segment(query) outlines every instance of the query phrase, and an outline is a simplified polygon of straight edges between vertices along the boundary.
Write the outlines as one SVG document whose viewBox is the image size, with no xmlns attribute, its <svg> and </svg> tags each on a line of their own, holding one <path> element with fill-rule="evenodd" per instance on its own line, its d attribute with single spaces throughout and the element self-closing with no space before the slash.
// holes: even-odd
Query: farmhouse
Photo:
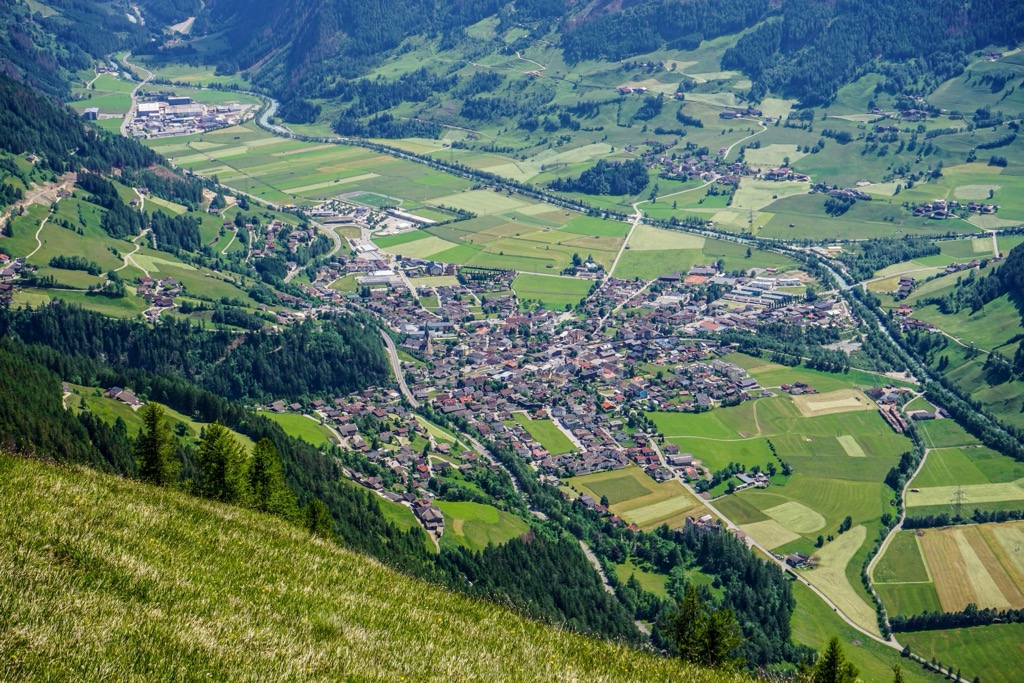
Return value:
<svg viewBox="0 0 1024 683">
<path fill-rule="evenodd" d="M 141 406 L 144 403 L 129 389 L 125 389 L 115 386 L 107 390 L 103 395 L 107 398 L 111 398 L 119 401 L 134 408 Z"/>
</svg>

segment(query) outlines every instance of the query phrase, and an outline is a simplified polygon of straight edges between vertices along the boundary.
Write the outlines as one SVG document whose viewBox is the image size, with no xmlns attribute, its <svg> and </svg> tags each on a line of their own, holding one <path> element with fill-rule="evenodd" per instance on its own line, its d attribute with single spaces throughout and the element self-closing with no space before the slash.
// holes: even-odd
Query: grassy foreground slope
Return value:
<svg viewBox="0 0 1024 683">
<path fill-rule="evenodd" d="M 682 664 L 535 623 L 492 604 L 445 591 L 394 572 L 372 560 L 320 540 L 277 519 L 82 469 L 59 467 L 0 455 L 0 680 L 225 680 L 538 681 L 545 680 L 718 682 L 745 679 L 687 667 Z"/>
</svg>

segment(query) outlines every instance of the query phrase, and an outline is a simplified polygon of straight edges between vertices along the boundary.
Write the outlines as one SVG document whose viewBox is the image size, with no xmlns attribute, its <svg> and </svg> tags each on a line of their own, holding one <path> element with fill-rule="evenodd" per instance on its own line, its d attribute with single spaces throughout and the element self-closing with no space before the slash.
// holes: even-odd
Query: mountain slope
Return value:
<svg viewBox="0 0 1024 683">
<path fill-rule="evenodd" d="M 743 678 L 683 667 L 680 663 L 535 624 L 492 604 L 451 593 L 393 572 L 369 559 L 317 539 L 277 519 L 83 470 L 0 456 L 0 680 L 150 680 L 158 678 L 257 680 L 434 680 L 739 681 Z"/>
<path fill-rule="evenodd" d="M 560 0 L 485 0 L 478 2 L 446 3 L 435 0 L 327 0 L 319 3 L 308 0 L 208 0 L 200 15 L 211 36 L 202 42 L 202 51 L 225 71 L 246 70 L 254 82 L 285 101 L 315 98 L 349 98 L 344 81 L 366 74 L 388 57 L 399 55 L 442 70 L 512 55 L 539 44 L 557 46 L 562 61 L 571 67 L 590 60 L 611 63 L 644 55 L 659 61 L 665 51 L 687 51 L 700 62 L 702 45 L 721 36 L 739 36 L 739 42 L 721 55 L 720 69 L 741 71 L 753 81 L 750 93 L 756 101 L 772 93 L 800 100 L 805 106 L 829 102 L 842 86 L 871 71 L 884 74 L 890 91 L 928 90 L 963 71 L 968 53 L 992 45 L 1015 45 L 1024 38 L 1024 5 L 996 0 L 896 0 L 890 3 L 850 0 L 823 3 L 812 0 L 654 0 L 567 2 Z M 194 59 L 195 55 L 176 42 L 165 53 Z M 144 51 L 160 52 L 160 43 L 152 43 Z M 473 26 L 486 18 L 488 27 Z M 159 2 L 142 0 L 144 8 Z"/>
</svg>

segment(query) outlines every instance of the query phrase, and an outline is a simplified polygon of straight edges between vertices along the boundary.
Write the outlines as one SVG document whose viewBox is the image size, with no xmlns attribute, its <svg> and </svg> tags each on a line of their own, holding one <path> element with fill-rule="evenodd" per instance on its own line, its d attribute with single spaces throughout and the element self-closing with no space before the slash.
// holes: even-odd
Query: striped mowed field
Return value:
<svg viewBox="0 0 1024 683">
<path fill-rule="evenodd" d="M 943 611 L 960 611 L 973 602 L 978 608 L 1015 609 L 1024 608 L 1024 521 L 998 524 L 967 525 L 925 530 L 919 532 L 903 531 L 897 540 L 917 534 L 916 543 L 893 543 L 880 563 L 875 575 L 876 581 L 884 596 L 892 596 L 894 603 L 914 604 L 901 599 L 901 591 L 918 591 L 931 585 Z M 914 564 L 923 559 L 924 572 L 913 572 L 914 576 L 904 576 L 905 572 L 893 571 L 897 559 L 901 565 L 907 562 L 909 553 Z M 889 553 L 895 553 L 894 558 L 888 558 Z"/>
<path fill-rule="evenodd" d="M 667 523 L 673 529 L 683 527 L 687 516 L 698 517 L 710 511 L 686 490 L 679 481 L 673 480 L 660 483 L 656 482 L 635 465 L 630 465 L 625 468 L 571 478 L 567 482 L 576 489 L 597 499 L 607 496 L 612 512 L 637 525 L 644 530 L 652 529 Z"/>
</svg>

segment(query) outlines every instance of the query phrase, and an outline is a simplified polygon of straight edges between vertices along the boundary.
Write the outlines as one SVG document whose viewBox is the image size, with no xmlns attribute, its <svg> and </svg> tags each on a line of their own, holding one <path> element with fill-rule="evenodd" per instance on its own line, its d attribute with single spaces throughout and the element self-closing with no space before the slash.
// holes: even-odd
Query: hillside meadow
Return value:
<svg viewBox="0 0 1024 683">
<path fill-rule="evenodd" d="M 533 681 L 689 681 L 701 683 L 744 681 L 745 677 L 695 669 L 672 660 L 532 622 L 488 602 L 454 594 L 397 573 L 372 560 L 329 543 L 277 519 L 82 469 L 66 468 L 0 455 L 0 597 L 4 626 L 0 631 L 0 680 L 186 680 Z"/>
</svg>

